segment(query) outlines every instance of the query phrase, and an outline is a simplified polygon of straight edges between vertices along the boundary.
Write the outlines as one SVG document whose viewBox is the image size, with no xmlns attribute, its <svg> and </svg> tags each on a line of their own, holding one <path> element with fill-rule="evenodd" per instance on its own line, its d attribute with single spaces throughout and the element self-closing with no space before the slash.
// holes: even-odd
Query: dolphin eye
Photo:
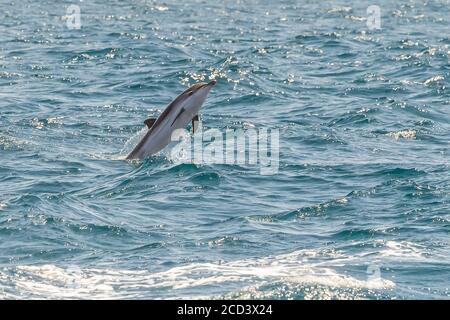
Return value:
<svg viewBox="0 0 450 320">
<path fill-rule="evenodd" d="M 191 91 L 187 94 L 190 96 L 195 92 Z"/>
</svg>

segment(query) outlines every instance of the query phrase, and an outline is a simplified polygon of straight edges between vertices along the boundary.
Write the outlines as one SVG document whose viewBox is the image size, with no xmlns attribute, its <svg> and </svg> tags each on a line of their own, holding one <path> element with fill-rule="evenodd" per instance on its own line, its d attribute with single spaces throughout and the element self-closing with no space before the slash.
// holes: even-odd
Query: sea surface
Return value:
<svg viewBox="0 0 450 320">
<path fill-rule="evenodd" d="M 247 298 L 268 299 L 450 299 L 450 1 L 273 1 L 265 0 L 65 1 L 0 0 L 0 298 L 89 299 Z M 262 174 L 257 163 L 180 163 L 167 151 L 140 162 L 122 160 L 146 130 L 142 122 L 149 116 L 158 116 L 166 105 L 189 85 L 214 79 L 218 81 L 200 111 L 203 129 L 230 130 L 268 128 L 279 131 L 279 169 L 269 175 Z M 380 8 L 380 20 L 372 20 L 370 5 Z"/>
</svg>

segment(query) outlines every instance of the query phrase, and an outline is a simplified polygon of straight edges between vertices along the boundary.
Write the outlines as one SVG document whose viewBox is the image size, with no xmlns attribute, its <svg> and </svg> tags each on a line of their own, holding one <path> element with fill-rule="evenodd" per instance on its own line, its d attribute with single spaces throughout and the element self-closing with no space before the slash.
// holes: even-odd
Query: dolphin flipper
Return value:
<svg viewBox="0 0 450 320">
<path fill-rule="evenodd" d="M 199 116 L 197 115 L 192 118 L 192 130 L 194 135 L 196 131 L 197 131 L 199 123 Z"/>
</svg>

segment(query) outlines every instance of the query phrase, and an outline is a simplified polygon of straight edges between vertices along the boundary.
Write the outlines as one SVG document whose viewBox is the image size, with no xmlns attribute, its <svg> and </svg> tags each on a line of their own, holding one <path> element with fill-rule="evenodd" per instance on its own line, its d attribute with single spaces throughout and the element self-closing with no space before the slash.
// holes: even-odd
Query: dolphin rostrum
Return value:
<svg viewBox="0 0 450 320">
<path fill-rule="evenodd" d="M 152 155 L 158 152 L 168 145 L 171 141 L 172 133 L 178 129 L 185 128 L 191 121 L 194 133 L 198 123 L 198 113 L 208 94 L 212 87 L 216 84 L 215 79 L 208 83 L 197 83 L 188 88 L 169 104 L 157 119 L 151 118 L 144 121 L 149 129 L 147 133 L 133 150 L 127 157 L 126 160 L 137 159 L 141 159 Z"/>
</svg>

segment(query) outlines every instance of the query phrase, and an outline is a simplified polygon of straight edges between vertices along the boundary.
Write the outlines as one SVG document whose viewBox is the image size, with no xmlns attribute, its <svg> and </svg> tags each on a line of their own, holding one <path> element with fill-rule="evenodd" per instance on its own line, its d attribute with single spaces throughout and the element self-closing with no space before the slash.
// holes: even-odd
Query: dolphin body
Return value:
<svg viewBox="0 0 450 320">
<path fill-rule="evenodd" d="M 193 131 L 195 132 L 198 122 L 198 113 L 208 94 L 212 87 L 216 84 L 215 80 L 208 83 L 198 83 L 191 86 L 182 93 L 168 105 L 158 118 L 150 118 L 144 121 L 149 129 L 147 133 L 127 157 L 126 160 L 141 159 L 150 156 L 158 152 L 167 146 L 171 141 L 172 133 L 178 129 L 185 128 L 188 123 L 192 121 Z"/>
</svg>

